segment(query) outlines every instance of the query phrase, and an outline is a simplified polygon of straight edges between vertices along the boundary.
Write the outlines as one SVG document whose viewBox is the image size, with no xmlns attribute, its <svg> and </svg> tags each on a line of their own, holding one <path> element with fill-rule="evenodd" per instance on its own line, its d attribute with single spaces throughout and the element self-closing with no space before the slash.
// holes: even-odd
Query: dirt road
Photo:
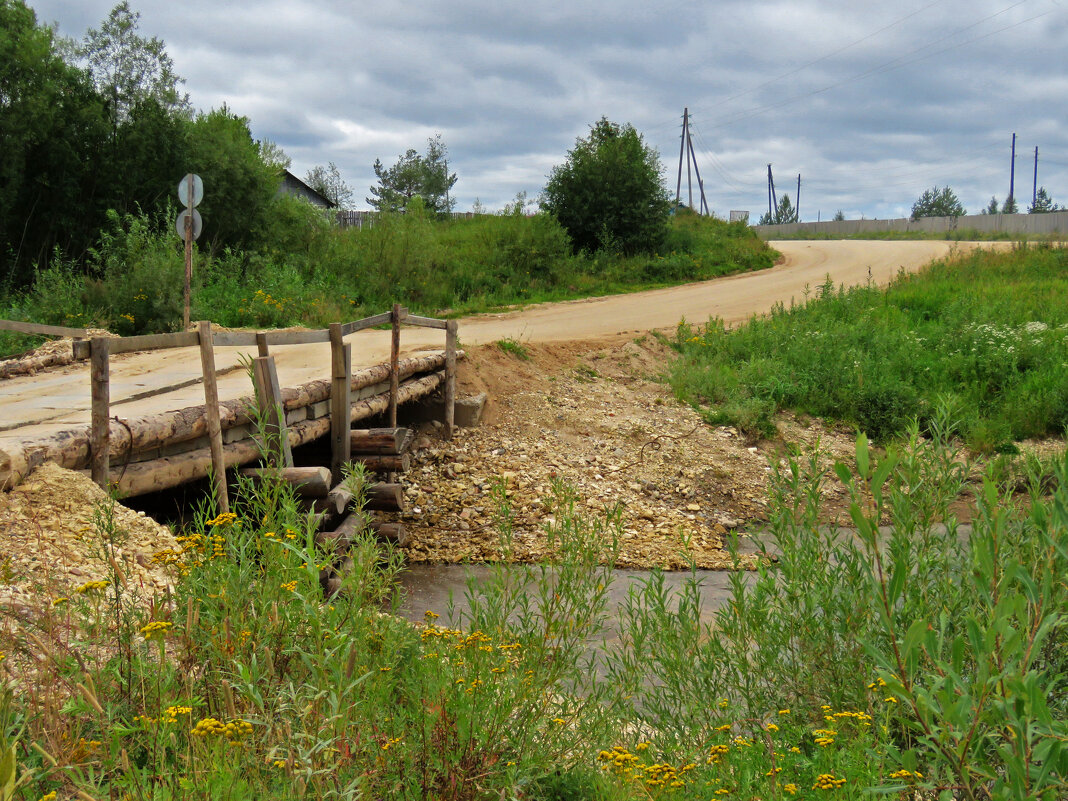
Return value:
<svg viewBox="0 0 1068 801">
<path fill-rule="evenodd" d="M 785 258 L 773 269 L 660 290 L 537 306 L 509 313 L 481 315 L 460 320 L 460 344 L 481 344 L 507 338 L 538 342 L 594 339 L 650 330 L 672 328 L 683 318 L 700 324 L 717 315 L 731 324 L 769 310 L 775 303 L 801 299 L 806 287 L 815 287 L 829 276 L 836 284 L 885 283 L 901 269 L 913 271 L 934 259 L 975 245 L 934 241 L 788 241 L 772 243 Z M 0 381 L 0 448 L 6 441 L 44 434 L 89 422 L 90 403 L 88 365 L 84 363 L 29 376 Z M 111 364 L 112 414 L 130 418 L 204 403 L 199 355 L 196 347 L 119 356 Z M 273 351 L 283 386 L 293 386 L 329 375 L 329 345 L 281 346 Z M 244 348 L 219 348 L 216 353 L 220 399 L 234 398 L 249 394 L 251 384 L 240 365 Z M 370 365 L 389 359 L 389 331 L 365 331 L 352 336 L 355 366 Z M 443 348 L 443 333 L 425 329 L 404 329 L 401 349 L 408 351 Z M 171 390 L 146 399 L 138 396 L 167 388 Z"/>
</svg>

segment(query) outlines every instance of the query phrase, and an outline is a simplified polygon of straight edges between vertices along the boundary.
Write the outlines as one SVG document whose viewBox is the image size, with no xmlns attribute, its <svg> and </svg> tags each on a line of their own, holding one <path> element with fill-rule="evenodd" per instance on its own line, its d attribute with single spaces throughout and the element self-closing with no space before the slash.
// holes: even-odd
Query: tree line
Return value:
<svg viewBox="0 0 1068 801">
<path fill-rule="evenodd" d="M 249 120 L 226 107 L 195 111 L 162 41 L 139 33 L 139 15 L 123 0 L 97 28 L 90 28 L 80 40 L 67 39 L 40 21 L 24 0 L 0 0 L 0 171 L 0 292 L 16 291 L 33 283 L 35 271 L 60 257 L 73 264 L 88 264 L 102 231 L 130 214 L 151 218 L 157 226 L 169 225 L 177 206 L 176 187 L 183 174 L 194 171 L 204 179 L 205 195 L 199 207 L 204 223 L 200 244 L 212 252 L 264 248 L 280 218 L 280 177 L 291 161 L 275 143 L 252 138 Z M 541 199 L 541 210 L 557 218 L 569 234 L 574 251 L 654 252 L 664 239 L 671 210 L 658 154 L 631 125 L 600 119 L 551 174 Z M 377 159 L 373 166 L 377 182 L 365 200 L 379 212 L 408 212 L 417 197 L 422 213 L 447 217 L 457 202 L 450 192 L 458 177 L 448 169 L 447 147 L 439 135 L 428 139 L 425 154 L 410 148 L 389 168 Z M 349 207 L 354 194 L 333 162 L 307 172 L 306 182 L 338 207 Z"/>
<path fill-rule="evenodd" d="M 954 191 L 948 185 L 944 187 L 936 186 L 923 192 L 913 205 L 911 217 L 914 221 L 923 217 L 957 217 L 966 215 L 966 210 Z M 1052 201 L 1052 199 L 1045 187 L 1039 187 L 1031 204 L 1026 211 L 1030 214 L 1047 213 L 1064 210 Z M 995 195 L 980 214 L 1019 214 L 1019 205 L 1011 195 L 1000 206 Z"/>
<path fill-rule="evenodd" d="M 175 191 L 182 174 L 196 171 L 208 187 L 200 211 L 205 222 L 202 240 L 214 248 L 254 246 L 266 229 L 281 170 L 290 164 L 284 153 L 270 142 L 253 140 L 247 120 L 225 107 L 194 113 L 162 41 L 139 35 L 138 16 L 125 1 L 116 6 L 98 28 L 90 29 L 80 41 L 66 40 L 38 21 L 32 9 L 19 0 L 0 0 L 0 153 L 0 281 L 10 290 L 30 283 L 35 265 L 45 264 L 56 251 L 78 261 L 92 248 L 110 212 L 157 214 L 177 203 Z"/>
</svg>

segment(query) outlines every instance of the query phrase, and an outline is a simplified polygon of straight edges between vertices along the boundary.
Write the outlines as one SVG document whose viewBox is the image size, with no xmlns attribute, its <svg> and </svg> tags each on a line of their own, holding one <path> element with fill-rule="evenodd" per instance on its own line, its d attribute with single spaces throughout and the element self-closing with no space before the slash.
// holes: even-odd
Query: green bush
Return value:
<svg viewBox="0 0 1068 801">
<path fill-rule="evenodd" d="M 658 154 L 630 124 L 620 125 L 603 118 L 591 126 L 588 138 L 579 138 L 564 164 L 554 167 L 543 193 L 542 208 L 557 219 L 568 233 L 577 251 L 631 254 L 656 252 L 662 245 L 667 229 L 669 202 L 661 180 L 663 171 Z"/>
<path fill-rule="evenodd" d="M 90 307 L 106 309 L 110 330 L 121 335 L 174 331 L 181 327 L 183 309 L 184 257 L 181 242 L 172 229 L 168 229 L 165 213 L 153 220 L 143 216 L 110 214 L 108 218 L 111 227 L 101 233 L 99 243 L 90 253 L 89 263 L 92 276 L 87 284 L 87 299 Z"/>
</svg>

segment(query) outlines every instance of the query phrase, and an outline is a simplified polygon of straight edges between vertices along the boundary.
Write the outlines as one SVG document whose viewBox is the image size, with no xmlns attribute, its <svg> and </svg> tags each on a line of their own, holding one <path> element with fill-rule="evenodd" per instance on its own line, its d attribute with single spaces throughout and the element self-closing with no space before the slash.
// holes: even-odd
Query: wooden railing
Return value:
<svg viewBox="0 0 1068 801">
<path fill-rule="evenodd" d="M 215 347 L 257 347 L 252 367 L 261 418 L 268 426 L 266 441 L 277 443 L 276 450 L 265 455 L 270 461 L 292 467 L 292 456 L 284 435 L 285 419 L 277 370 L 269 347 L 318 343 L 330 343 L 332 473 L 336 483 L 341 478 L 341 466 L 350 459 L 350 428 L 352 361 L 351 343 L 345 343 L 343 338 L 358 331 L 391 323 L 392 331 L 390 366 L 389 425 L 396 427 L 399 386 L 400 329 L 402 324 L 445 330 L 445 434 L 452 437 L 454 422 L 457 322 L 410 315 L 406 308 L 396 305 L 389 311 L 343 324 L 337 322 L 324 329 L 309 331 L 272 331 L 250 332 L 213 331 L 211 322 L 201 321 L 193 331 L 125 337 L 88 337 L 87 330 L 0 320 L 0 329 L 52 336 L 75 336 L 74 357 L 90 359 L 91 405 L 90 464 L 93 481 L 105 487 L 110 481 L 109 437 L 110 400 L 110 357 L 121 353 L 199 346 L 205 397 L 204 411 L 212 459 L 215 493 L 219 511 L 229 511 L 214 351 Z"/>
</svg>

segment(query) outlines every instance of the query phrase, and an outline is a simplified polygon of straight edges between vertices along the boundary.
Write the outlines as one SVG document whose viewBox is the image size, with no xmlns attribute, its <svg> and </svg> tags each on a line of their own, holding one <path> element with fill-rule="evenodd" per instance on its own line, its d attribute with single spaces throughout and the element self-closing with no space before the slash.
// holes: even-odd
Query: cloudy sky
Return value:
<svg viewBox="0 0 1068 801">
<path fill-rule="evenodd" d="M 777 190 L 793 197 L 801 173 L 801 219 L 827 218 L 840 208 L 849 217 L 904 217 L 924 188 L 949 184 L 972 213 L 1009 193 L 1011 134 L 1017 133 L 1016 197 L 1023 210 L 1031 199 L 1035 146 L 1039 147 L 1039 182 L 1063 205 L 1068 195 L 1068 0 L 905 0 L 895 3 L 848 0 L 728 0 L 700 3 L 639 0 L 450 0 L 446 2 L 263 0 L 258 2 L 130 0 L 141 16 L 141 33 L 163 39 L 195 107 L 207 109 L 225 104 L 250 119 L 254 137 L 273 140 L 287 152 L 301 177 L 314 165 L 335 161 L 363 208 L 377 158 L 390 165 L 409 146 L 423 151 L 428 137 L 440 132 L 449 149 L 458 210 L 469 210 L 477 197 L 487 209 L 499 208 L 522 192 L 535 199 L 550 171 L 598 117 L 632 123 L 661 154 L 667 184 L 675 192 L 683 108 L 689 106 L 693 141 L 709 204 L 722 217 L 731 209 L 767 210 L 767 164 L 772 162 Z M 56 22 L 62 34 L 79 37 L 106 17 L 114 0 L 28 0 L 42 22 Z"/>
</svg>

